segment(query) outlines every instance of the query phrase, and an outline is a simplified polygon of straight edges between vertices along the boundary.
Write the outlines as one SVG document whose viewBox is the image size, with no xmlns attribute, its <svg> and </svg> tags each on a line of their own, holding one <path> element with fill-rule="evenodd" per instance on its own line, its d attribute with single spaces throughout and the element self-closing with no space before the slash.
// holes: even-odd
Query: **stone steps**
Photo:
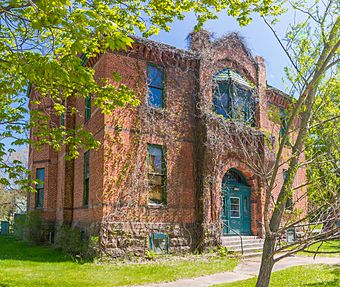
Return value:
<svg viewBox="0 0 340 287">
<path fill-rule="evenodd" d="M 243 256 L 246 257 L 250 257 L 261 256 L 264 240 L 255 236 L 242 236 L 243 248 Z M 241 242 L 240 237 L 236 236 L 223 236 L 222 239 L 222 246 L 226 247 L 230 250 L 235 252 L 242 253 Z"/>
</svg>

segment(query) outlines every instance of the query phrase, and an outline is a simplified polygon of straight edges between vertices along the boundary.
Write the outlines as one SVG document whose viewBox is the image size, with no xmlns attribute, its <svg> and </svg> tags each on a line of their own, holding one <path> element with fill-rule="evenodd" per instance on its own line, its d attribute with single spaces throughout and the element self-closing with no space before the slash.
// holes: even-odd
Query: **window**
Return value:
<svg viewBox="0 0 340 287">
<path fill-rule="evenodd" d="M 230 218 L 240 218 L 240 198 L 236 197 L 230 197 Z"/>
<path fill-rule="evenodd" d="M 245 196 L 243 198 L 243 206 L 244 204 L 243 209 L 243 211 L 246 216 L 248 213 L 248 198 L 249 197 Z"/>
<path fill-rule="evenodd" d="M 285 205 L 285 209 L 290 210 L 294 209 L 293 208 L 293 198 L 291 193 L 289 193 L 287 197 L 286 203 Z M 283 169 L 283 183 L 284 183 L 288 175 L 287 170 Z"/>
<path fill-rule="evenodd" d="M 164 71 L 161 69 L 153 65 L 148 65 L 147 70 L 147 74 L 148 96 L 148 105 L 152 107 L 159 108 L 164 108 L 165 104 L 164 77 Z"/>
<path fill-rule="evenodd" d="M 89 197 L 89 180 L 90 174 L 89 167 L 90 153 L 88 150 L 84 155 L 84 184 L 83 201 L 83 205 L 86 206 L 88 205 Z"/>
<path fill-rule="evenodd" d="M 62 102 L 63 107 L 64 105 L 65 110 L 61 115 L 61 126 L 65 126 L 65 113 L 67 110 L 66 101 L 65 98 Z"/>
<path fill-rule="evenodd" d="M 221 115 L 225 118 L 255 126 L 255 101 L 253 95 L 253 86 L 235 72 L 228 69 L 225 69 L 213 76 L 214 83 L 213 94 L 213 109 L 217 114 Z"/>
<path fill-rule="evenodd" d="M 164 154 L 164 148 L 159 145 L 154 145 L 150 144 L 148 147 L 148 174 L 149 190 L 148 203 L 153 204 L 166 204 L 166 166 Z"/>
<path fill-rule="evenodd" d="M 90 119 L 91 113 L 91 97 L 89 96 L 88 95 L 85 99 L 85 122 L 86 122 Z"/>
<path fill-rule="evenodd" d="M 36 208 L 41 208 L 43 207 L 44 197 L 44 182 L 45 178 L 44 174 L 45 170 L 44 168 L 37 168 L 36 171 L 36 178 L 38 181 L 37 185 L 36 183 L 36 188 L 35 205 Z"/>
<path fill-rule="evenodd" d="M 61 126 L 64 126 L 65 124 L 65 115 L 64 111 L 61 115 Z"/>
<path fill-rule="evenodd" d="M 282 138 L 286 131 L 287 127 L 287 111 L 285 109 L 281 108 L 280 109 L 280 120 L 281 124 L 280 129 L 280 137 Z"/>
<path fill-rule="evenodd" d="M 150 234 L 149 241 L 150 239 L 150 250 L 154 251 L 157 254 L 168 254 L 169 237 L 167 234 L 161 233 L 152 233 L 154 234 Z"/>
</svg>

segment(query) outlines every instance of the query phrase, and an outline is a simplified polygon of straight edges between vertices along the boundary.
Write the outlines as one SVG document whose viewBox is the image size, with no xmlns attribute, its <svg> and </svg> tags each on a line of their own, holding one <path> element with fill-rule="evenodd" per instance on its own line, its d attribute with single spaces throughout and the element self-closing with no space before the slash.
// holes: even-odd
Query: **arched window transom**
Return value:
<svg viewBox="0 0 340 287">
<path fill-rule="evenodd" d="M 235 169 L 231 169 L 224 175 L 223 182 L 225 184 L 229 184 L 236 183 L 248 185 L 245 178 L 243 174 Z"/>
</svg>

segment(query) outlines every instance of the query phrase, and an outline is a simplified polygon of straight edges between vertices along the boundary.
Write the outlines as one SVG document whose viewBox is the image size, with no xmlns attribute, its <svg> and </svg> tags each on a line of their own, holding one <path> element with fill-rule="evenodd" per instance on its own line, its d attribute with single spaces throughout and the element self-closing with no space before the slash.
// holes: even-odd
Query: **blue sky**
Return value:
<svg viewBox="0 0 340 287">
<path fill-rule="evenodd" d="M 267 77 L 268 83 L 282 90 L 286 90 L 282 78 L 284 75 L 284 67 L 289 65 L 288 59 L 273 34 L 260 17 L 256 15 L 253 16 L 253 20 L 247 27 L 240 27 L 234 18 L 227 16 L 226 12 L 221 12 L 217 20 L 208 21 L 204 26 L 205 29 L 211 32 L 217 37 L 235 31 L 239 32 L 240 34 L 245 40 L 248 47 L 254 56 L 258 55 L 263 57 L 265 59 L 267 70 Z M 151 37 L 154 40 L 169 44 L 179 48 L 185 49 L 187 46 L 186 37 L 193 29 L 196 22 L 195 18 L 193 14 L 189 14 L 183 21 L 176 21 L 171 26 L 172 28 L 170 32 L 161 31 L 159 35 Z M 289 25 L 294 19 L 294 13 L 288 12 L 281 16 L 280 17 L 280 22 L 275 26 L 281 36 L 283 36 Z"/>
<path fill-rule="evenodd" d="M 289 64 L 288 59 L 272 33 L 259 16 L 255 15 L 253 16 L 253 20 L 247 27 L 240 27 L 234 18 L 227 16 L 226 12 L 221 12 L 218 19 L 209 21 L 204 26 L 205 29 L 211 32 L 217 37 L 235 31 L 239 32 L 240 34 L 245 40 L 248 47 L 254 56 L 258 55 L 263 57 L 265 59 L 267 70 L 267 79 L 268 83 L 284 91 L 286 90 L 282 79 L 284 76 L 284 67 Z M 172 28 L 170 32 L 160 32 L 158 36 L 153 36 L 152 39 L 161 42 L 169 44 L 179 48 L 186 49 L 187 47 L 187 43 L 186 38 L 189 33 L 192 32 L 196 22 L 194 15 L 191 13 L 186 16 L 185 20 L 181 21 L 175 21 L 171 26 Z M 282 37 L 288 26 L 294 19 L 294 13 L 288 12 L 281 16 L 280 17 L 280 23 L 276 27 Z M 9 142 L 5 141 L 6 146 L 9 147 Z"/>
</svg>

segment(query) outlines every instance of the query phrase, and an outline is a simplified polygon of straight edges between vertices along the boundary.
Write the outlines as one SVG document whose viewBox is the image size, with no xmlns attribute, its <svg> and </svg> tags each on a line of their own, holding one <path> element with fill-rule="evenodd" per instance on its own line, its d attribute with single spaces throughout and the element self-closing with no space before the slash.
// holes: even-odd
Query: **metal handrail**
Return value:
<svg viewBox="0 0 340 287">
<path fill-rule="evenodd" d="M 244 252 L 243 245 L 243 240 L 241 235 L 235 230 L 229 226 L 229 225 L 222 221 L 222 224 L 231 230 L 240 238 L 241 246 L 241 253 L 243 256 Z"/>
</svg>

